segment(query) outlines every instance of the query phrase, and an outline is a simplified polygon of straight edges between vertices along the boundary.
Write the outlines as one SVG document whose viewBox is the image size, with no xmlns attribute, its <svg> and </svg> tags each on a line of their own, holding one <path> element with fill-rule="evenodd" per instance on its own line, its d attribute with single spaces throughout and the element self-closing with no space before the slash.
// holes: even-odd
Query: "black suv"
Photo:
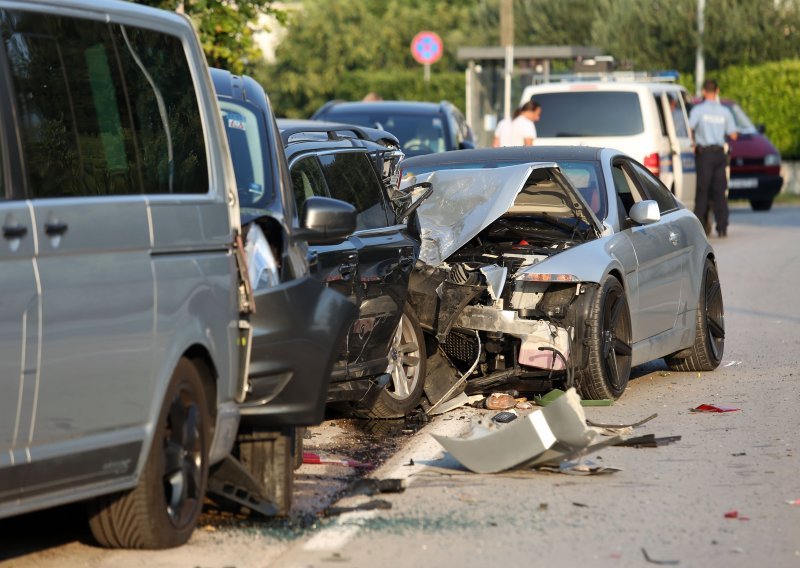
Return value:
<svg viewBox="0 0 800 568">
<path fill-rule="evenodd" d="M 454 105 L 446 101 L 436 103 L 408 101 L 352 102 L 329 101 L 313 114 L 312 120 L 332 121 L 386 130 L 396 136 L 400 142 L 402 150 L 407 157 L 461 149 L 473 149 L 475 145 L 473 133 L 459 109 Z"/>
<path fill-rule="evenodd" d="M 311 246 L 312 272 L 334 289 L 349 297 L 359 308 L 359 316 L 348 335 L 347 344 L 334 368 L 328 398 L 329 402 L 344 403 L 358 414 L 378 418 L 401 417 L 416 407 L 423 393 L 426 365 L 424 337 L 415 314 L 406 304 L 408 281 L 419 251 L 420 239 L 416 218 L 412 212 L 424 197 L 409 205 L 407 194 L 397 195 L 393 186 L 397 153 L 394 148 L 373 141 L 376 132 L 349 125 L 310 125 L 278 120 L 289 164 L 296 205 L 299 210 L 308 199 L 318 196 L 332 197 L 354 205 L 357 212 L 356 231 L 340 244 Z"/>
</svg>

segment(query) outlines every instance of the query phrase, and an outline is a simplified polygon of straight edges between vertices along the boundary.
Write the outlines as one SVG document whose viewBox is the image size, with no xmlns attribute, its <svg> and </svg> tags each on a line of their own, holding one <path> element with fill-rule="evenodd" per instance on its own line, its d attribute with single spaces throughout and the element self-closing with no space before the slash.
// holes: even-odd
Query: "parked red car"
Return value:
<svg viewBox="0 0 800 568">
<path fill-rule="evenodd" d="M 729 194 L 729 199 L 748 199 L 753 210 L 764 211 L 770 210 L 774 199 L 781 190 L 784 181 L 780 174 L 781 157 L 779 152 L 765 135 L 765 128 L 763 124 L 754 125 L 742 108 L 735 101 L 723 98 L 721 102 L 732 112 L 739 135 L 736 141 L 731 143 Z"/>
</svg>

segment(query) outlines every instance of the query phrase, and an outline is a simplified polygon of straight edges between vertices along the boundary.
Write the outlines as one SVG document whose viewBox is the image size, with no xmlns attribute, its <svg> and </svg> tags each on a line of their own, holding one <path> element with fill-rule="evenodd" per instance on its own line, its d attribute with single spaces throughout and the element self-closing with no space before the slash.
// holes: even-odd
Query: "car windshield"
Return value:
<svg viewBox="0 0 800 568">
<path fill-rule="evenodd" d="M 623 136 L 639 134 L 644 131 L 643 121 L 638 96 L 635 92 L 591 91 L 571 91 L 567 92 L 535 94 L 533 98 L 541 105 L 542 111 L 540 119 L 536 124 L 537 134 L 541 138 L 564 137 Z"/>
<path fill-rule="evenodd" d="M 581 194 L 597 217 L 602 220 L 607 216 L 607 205 L 605 195 L 605 188 L 599 163 L 595 161 L 569 160 L 555 160 L 563 173 Z M 487 169 L 511 166 L 529 162 L 530 160 L 515 160 L 495 161 L 487 162 L 453 163 L 440 164 L 429 167 L 419 167 L 411 166 L 401 163 L 402 174 L 404 179 L 412 176 L 417 177 L 433 171 L 482 168 Z"/>
<path fill-rule="evenodd" d="M 240 205 L 243 208 L 265 208 L 271 199 L 271 187 L 268 187 L 270 178 L 267 174 L 268 165 L 264 162 L 264 152 L 265 140 L 264 133 L 255 113 L 245 106 L 241 104 L 228 101 L 219 101 L 220 109 L 226 132 L 235 174 Z"/>
<path fill-rule="evenodd" d="M 736 126 L 738 132 L 745 134 L 751 134 L 756 132 L 757 130 L 747 115 L 739 105 L 735 103 L 728 106 L 732 113 Z"/>
<path fill-rule="evenodd" d="M 395 135 L 400 142 L 404 154 L 409 157 L 447 151 L 443 121 L 439 115 L 423 114 L 393 114 L 382 112 L 338 112 L 334 110 L 318 118 L 341 123 L 358 125 L 385 130 Z"/>
</svg>

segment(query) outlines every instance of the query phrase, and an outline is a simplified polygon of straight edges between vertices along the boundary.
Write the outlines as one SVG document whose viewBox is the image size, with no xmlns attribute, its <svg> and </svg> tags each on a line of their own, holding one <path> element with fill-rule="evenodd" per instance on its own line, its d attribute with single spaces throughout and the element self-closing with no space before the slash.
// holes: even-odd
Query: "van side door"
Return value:
<svg viewBox="0 0 800 568">
<path fill-rule="evenodd" d="M 16 158 L 16 149 L 12 115 L 10 111 L 6 80 L 0 90 L 0 228 L 2 235 L 0 242 L 0 362 L 0 479 L 7 479 L 6 483 L 0 484 L 0 503 L 4 500 L 4 493 L 8 490 L 10 496 L 17 489 L 3 473 L 4 469 L 24 459 L 24 449 L 30 433 L 30 420 L 35 400 L 39 314 L 39 292 L 36 276 L 34 227 L 31 216 L 29 202 L 25 200 L 18 178 L 13 175 L 9 165 L 12 155 Z M 0 72 L 4 78 L 8 76 L 5 59 L 0 52 Z"/>
<path fill-rule="evenodd" d="M 154 369 L 154 280 L 150 257 L 151 229 L 146 199 L 142 194 L 142 164 L 151 148 L 137 146 L 133 116 L 138 108 L 135 90 L 127 88 L 117 61 L 127 53 L 119 26 L 112 26 L 103 21 L 51 14 L 18 12 L 8 22 L 11 39 L 6 45 L 13 88 L 28 195 L 32 206 L 41 297 L 41 338 L 36 405 L 29 439 L 31 464 L 40 464 L 42 482 L 52 475 L 52 483 L 75 484 L 134 473 L 151 407 Z M 60 470 L 44 471 L 47 461 L 60 458 Z"/>
<path fill-rule="evenodd" d="M 673 192 L 691 211 L 694 207 L 696 184 L 695 160 L 692 141 L 689 130 L 688 121 L 683 99 L 677 91 L 667 91 L 660 97 L 665 119 L 672 157 L 673 182 L 674 186 Z"/>
</svg>

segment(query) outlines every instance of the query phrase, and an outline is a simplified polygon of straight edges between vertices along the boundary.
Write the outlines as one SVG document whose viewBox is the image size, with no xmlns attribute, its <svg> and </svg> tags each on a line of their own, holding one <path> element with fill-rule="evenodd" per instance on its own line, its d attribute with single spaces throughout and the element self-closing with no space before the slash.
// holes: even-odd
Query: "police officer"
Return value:
<svg viewBox="0 0 800 568">
<path fill-rule="evenodd" d="M 725 192 L 727 188 L 725 151 L 726 135 L 733 141 L 738 137 L 733 117 L 730 111 L 719 102 L 719 89 L 715 80 L 709 79 L 702 84 L 703 102 L 692 108 L 689 118 L 689 124 L 694 133 L 697 176 L 697 189 L 695 201 L 695 213 L 706 228 L 706 233 L 711 232 L 707 221 L 710 199 L 716 221 L 717 234 L 721 237 L 727 236 L 727 230 L 729 213 Z"/>
</svg>

